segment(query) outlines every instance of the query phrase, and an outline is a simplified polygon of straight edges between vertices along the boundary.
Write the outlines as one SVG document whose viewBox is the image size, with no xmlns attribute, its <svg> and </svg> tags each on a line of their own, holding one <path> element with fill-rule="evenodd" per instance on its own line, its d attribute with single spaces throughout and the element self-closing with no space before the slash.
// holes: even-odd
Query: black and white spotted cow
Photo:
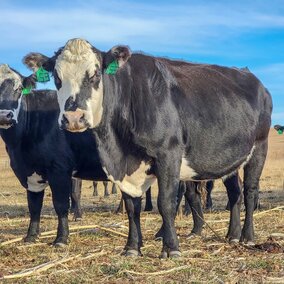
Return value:
<svg viewBox="0 0 284 284">
<path fill-rule="evenodd" d="M 228 235 L 233 239 L 238 239 L 249 244 L 254 242 L 253 211 L 260 178 L 267 152 L 267 139 L 271 121 L 272 101 L 269 93 L 258 79 L 250 71 L 207 64 L 197 64 L 138 54 L 132 54 L 127 46 L 116 46 L 107 52 L 101 52 L 83 39 L 71 39 L 50 58 L 35 52 L 27 55 L 23 61 L 34 70 L 42 66 L 49 71 L 53 71 L 60 110 L 58 121 L 60 126 L 71 132 L 82 132 L 90 128 L 93 133 L 103 168 L 108 178 L 119 186 L 123 193 L 129 220 L 129 236 L 126 246 L 126 254 L 139 255 L 142 242 L 140 223 L 141 194 L 157 179 L 159 188 L 158 207 L 163 220 L 164 236 L 161 257 L 174 257 L 180 255 L 179 246 L 174 223 L 176 204 L 176 196 L 179 180 L 213 180 L 223 177 L 227 183 L 235 183 L 237 170 L 244 165 L 244 198 L 246 210 L 245 221 L 241 232 L 239 219 L 229 230 Z M 234 198 L 230 199 L 231 212 L 237 211 L 240 194 L 236 192 Z"/>
<path fill-rule="evenodd" d="M 101 167 L 96 149 L 93 144 L 92 133 L 89 131 L 79 134 L 61 131 L 58 125 L 59 108 L 56 96 L 56 91 L 45 90 L 39 91 L 33 91 L 28 95 L 22 95 L 23 88 L 35 85 L 33 76 L 25 78 L 7 65 L 0 65 L 0 134 L 5 143 L 12 169 L 22 185 L 27 189 L 27 197 L 30 216 L 30 224 L 25 241 L 35 241 L 39 233 L 40 216 L 45 188 L 50 185 L 54 207 L 58 217 L 58 225 L 57 236 L 53 244 L 60 246 L 67 243 L 68 233 L 68 221 L 69 197 L 71 190 L 71 182 L 72 172 L 77 177 L 85 179 L 106 181 L 107 178 Z"/>
</svg>

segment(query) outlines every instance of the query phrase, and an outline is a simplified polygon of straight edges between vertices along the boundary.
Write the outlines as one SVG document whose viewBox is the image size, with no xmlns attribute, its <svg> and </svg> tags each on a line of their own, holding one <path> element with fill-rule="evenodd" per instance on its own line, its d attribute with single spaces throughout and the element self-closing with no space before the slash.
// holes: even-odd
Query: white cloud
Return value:
<svg viewBox="0 0 284 284">
<path fill-rule="evenodd" d="M 284 27 L 284 16 L 278 14 L 276 10 L 269 11 L 258 8 L 253 8 L 243 3 L 239 5 L 229 5 L 224 2 L 198 2 L 191 4 L 177 2 L 172 4 L 144 4 L 125 1 L 116 2 L 112 1 L 83 1 L 83 4 L 76 4 L 76 8 L 71 6 L 64 8 L 52 8 L 42 7 L 27 9 L 14 7 L 2 8 L 0 20 L 1 44 L 2 48 L 21 43 L 22 46 L 28 46 L 35 45 L 39 47 L 46 46 L 62 45 L 69 39 L 75 37 L 83 37 L 91 41 L 94 45 L 105 46 L 120 43 L 127 43 L 134 49 L 148 50 L 152 52 L 172 52 L 178 49 L 181 54 L 189 51 L 208 54 L 215 53 L 214 48 L 207 49 L 209 45 L 213 47 L 212 41 L 224 41 L 228 38 L 235 37 L 252 29 L 275 27 Z"/>
</svg>

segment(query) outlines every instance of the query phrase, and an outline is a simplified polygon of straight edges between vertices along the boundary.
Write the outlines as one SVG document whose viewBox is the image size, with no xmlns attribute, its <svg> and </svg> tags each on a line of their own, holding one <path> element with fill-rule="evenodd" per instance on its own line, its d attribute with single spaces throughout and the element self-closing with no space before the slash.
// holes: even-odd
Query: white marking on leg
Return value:
<svg viewBox="0 0 284 284">
<path fill-rule="evenodd" d="M 125 192 L 126 193 L 132 197 L 139 197 L 156 181 L 156 177 L 153 175 L 148 175 L 147 172 L 150 168 L 151 166 L 142 161 L 138 169 L 129 176 L 125 175 L 122 181 L 116 180 L 114 179 L 112 175 L 109 174 L 105 167 L 103 167 L 103 169 L 108 177 L 113 183 L 117 184 L 121 191 Z"/>
<path fill-rule="evenodd" d="M 48 185 L 48 183 L 46 182 L 40 182 L 43 181 L 42 177 L 34 172 L 31 176 L 27 177 L 28 189 L 29 191 L 34 192 L 40 192 L 44 190 Z"/>
</svg>

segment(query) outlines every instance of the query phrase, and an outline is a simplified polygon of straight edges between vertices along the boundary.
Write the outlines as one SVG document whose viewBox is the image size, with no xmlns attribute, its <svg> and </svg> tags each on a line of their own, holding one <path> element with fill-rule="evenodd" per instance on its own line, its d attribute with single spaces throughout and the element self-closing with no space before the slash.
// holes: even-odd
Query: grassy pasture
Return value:
<svg viewBox="0 0 284 284">
<path fill-rule="evenodd" d="M 55 230 L 57 225 L 56 216 L 52 207 L 50 190 L 46 191 L 42 215 L 41 230 L 42 234 L 38 244 L 25 244 L 20 240 L 14 243 L 5 244 L 6 241 L 21 238 L 25 235 L 28 225 L 28 213 L 25 190 L 20 185 L 13 173 L 9 168 L 9 162 L 2 141 L 0 145 L 0 282 L 7 283 L 191 283 L 284 283 L 284 135 L 279 135 L 272 129 L 270 135 L 269 153 L 260 183 L 260 195 L 261 207 L 259 211 L 255 212 L 255 230 L 257 247 L 250 248 L 240 245 L 230 245 L 224 240 L 228 223 L 229 213 L 224 210 L 227 200 L 224 188 L 220 181 L 216 182 L 213 194 L 214 211 L 205 214 L 206 225 L 202 237 L 191 240 L 186 239 L 192 225 L 191 217 L 179 216 L 176 221 L 177 231 L 179 235 L 182 257 L 177 260 L 173 259 L 163 260 L 158 258 L 161 248 L 161 243 L 154 241 L 153 236 L 161 224 L 161 219 L 157 211 L 156 204 L 157 186 L 154 186 L 153 200 L 155 207 L 153 212 L 149 213 L 142 212 L 142 231 L 144 239 L 143 257 L 135 258 L 126 258 L 120 255 L 123 249 L 128 231 L 128 225 L 127 216 L 122 214 L 117 215 L 113 213 L 119 203 L 120 195 L 114 196 L 104 199 L 102 185 L 99 186 L 101 197 L 92 197 L 91 182 L 83 181 L 82 204 L 84 211 L 83 221 L 74 222 L 70 214 L 71 233 L 69 246 L 61 249 L 56 249 L 50 246 L 50 242 L 54 239 L 54 233 L 49 231 Z M 9 275 L 15 278 L 8 279 Z"/>
</svg>

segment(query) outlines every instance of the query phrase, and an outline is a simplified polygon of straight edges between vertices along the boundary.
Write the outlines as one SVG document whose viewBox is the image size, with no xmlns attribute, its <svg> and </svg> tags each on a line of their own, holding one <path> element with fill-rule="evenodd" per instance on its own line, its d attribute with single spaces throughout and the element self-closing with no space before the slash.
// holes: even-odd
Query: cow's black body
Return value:
<svg viewBox="0 0 284 284">
<path fill-rule="evenodd" d="M 142 160 L 152 165 L 152 171 L 158 178 L 159 190 L 158 205 L 165 225 L 168 229 L 165 235 L 163 252 L 174 252 L 179 249 L 173 222 L 174 210 L 175 206 L 174 199 L 179 178 L 182 155 L 186 158 L 190 167 L 197 173 L 190 178 L 196 180 L 216 179 L 235 172 L 247 159 L 252 152 L 252 156 L 245 168 L 245 179 L 244 184 L 246 211 L 247 216 L 242 235 L 242 240 L 249 242 L 253 240 L 252 214 L 258 187 L 258 182 L 265 159 L 267 148 L 267 137 L 270 125 L 271 107 L 271 99 L 269 94 L 251 72 L 211 65 L 201 65 L 165 60 L 142 55 L 132 55 L 125 67 L 118 71 L 116 75 L 103 75 L 104 93 L 104 114 L 100 125 L 93 130 L 95 135 L 102 164 L 107 170 L 108 174 L 113 176 L 114 180 L 122 180 L 125 174 L 131 175 L 138 167 Z M 139 249 L 140 241 L 136 242 L 134 233 L 126 247 Z M 234 237 L 240 236 L 240 225 L 233 224 L 230 233 Z M 232 208 L 236 205 L 239 198 L 240 192 L 236 191 L 236 195 L 232 200 Z M 140 227 L 134 216 L 134 221 L 138 232 Z M 237 177 L 231 182 L 237 188 Z"/>
<path fill-rule="evenodd" d="M 179 180 L 211 180 L 222 178 L 235 191 L 230 200 L 231 212 L 239 212 L 240 191 L 236 171 L 244 164 L 244 197 L 246 209 L 246 217 L 241 236 L 239 218 L 229 229 L 229 235 L 249 243 L 254 240 L 253 225 L 253 211 L 258 190 L 259 180 L 267 153 L 267 139 L 271 121 L 272 102 L 270 94 L 253 74 L 246 70 L 203 64 L 196 64 L 131 53 L 126 46 L 118 46 L 105 53 L 99 51 L 84 40 L 72 39 L 51 58 L 37 54 L 30 54 L 24 60 L 31 68 L 43 66 L 54 73 L 59 96 L 65 100 L 60 104 L 61 126 L 71 131 L 82 131 L 87 128 L 92 128 L 102 166 L 110 179 L 118 184 L 123 192 L 129 219 L 129 236 L 126 248 L 126 254 L 139 254 L 142 241 L 140 223 L 141 191 L 135 191 L 128 182 L 128 176 L 132 177 L 134 181 L 145 179 L 155 176 L 159 185 L 158 207 L 162 216 L 164 232 L 162 256 L 179 256 L 179 247 L 174 224 L 176 205 L 176 198 Z M 120 67 L 116 74 L 108 74 L 105 70 L 115 59 Z M 75 87 L 70 87 L 72 79 Z M 96 120 L 92 119 L 91 111 Z"/>
</svg>

